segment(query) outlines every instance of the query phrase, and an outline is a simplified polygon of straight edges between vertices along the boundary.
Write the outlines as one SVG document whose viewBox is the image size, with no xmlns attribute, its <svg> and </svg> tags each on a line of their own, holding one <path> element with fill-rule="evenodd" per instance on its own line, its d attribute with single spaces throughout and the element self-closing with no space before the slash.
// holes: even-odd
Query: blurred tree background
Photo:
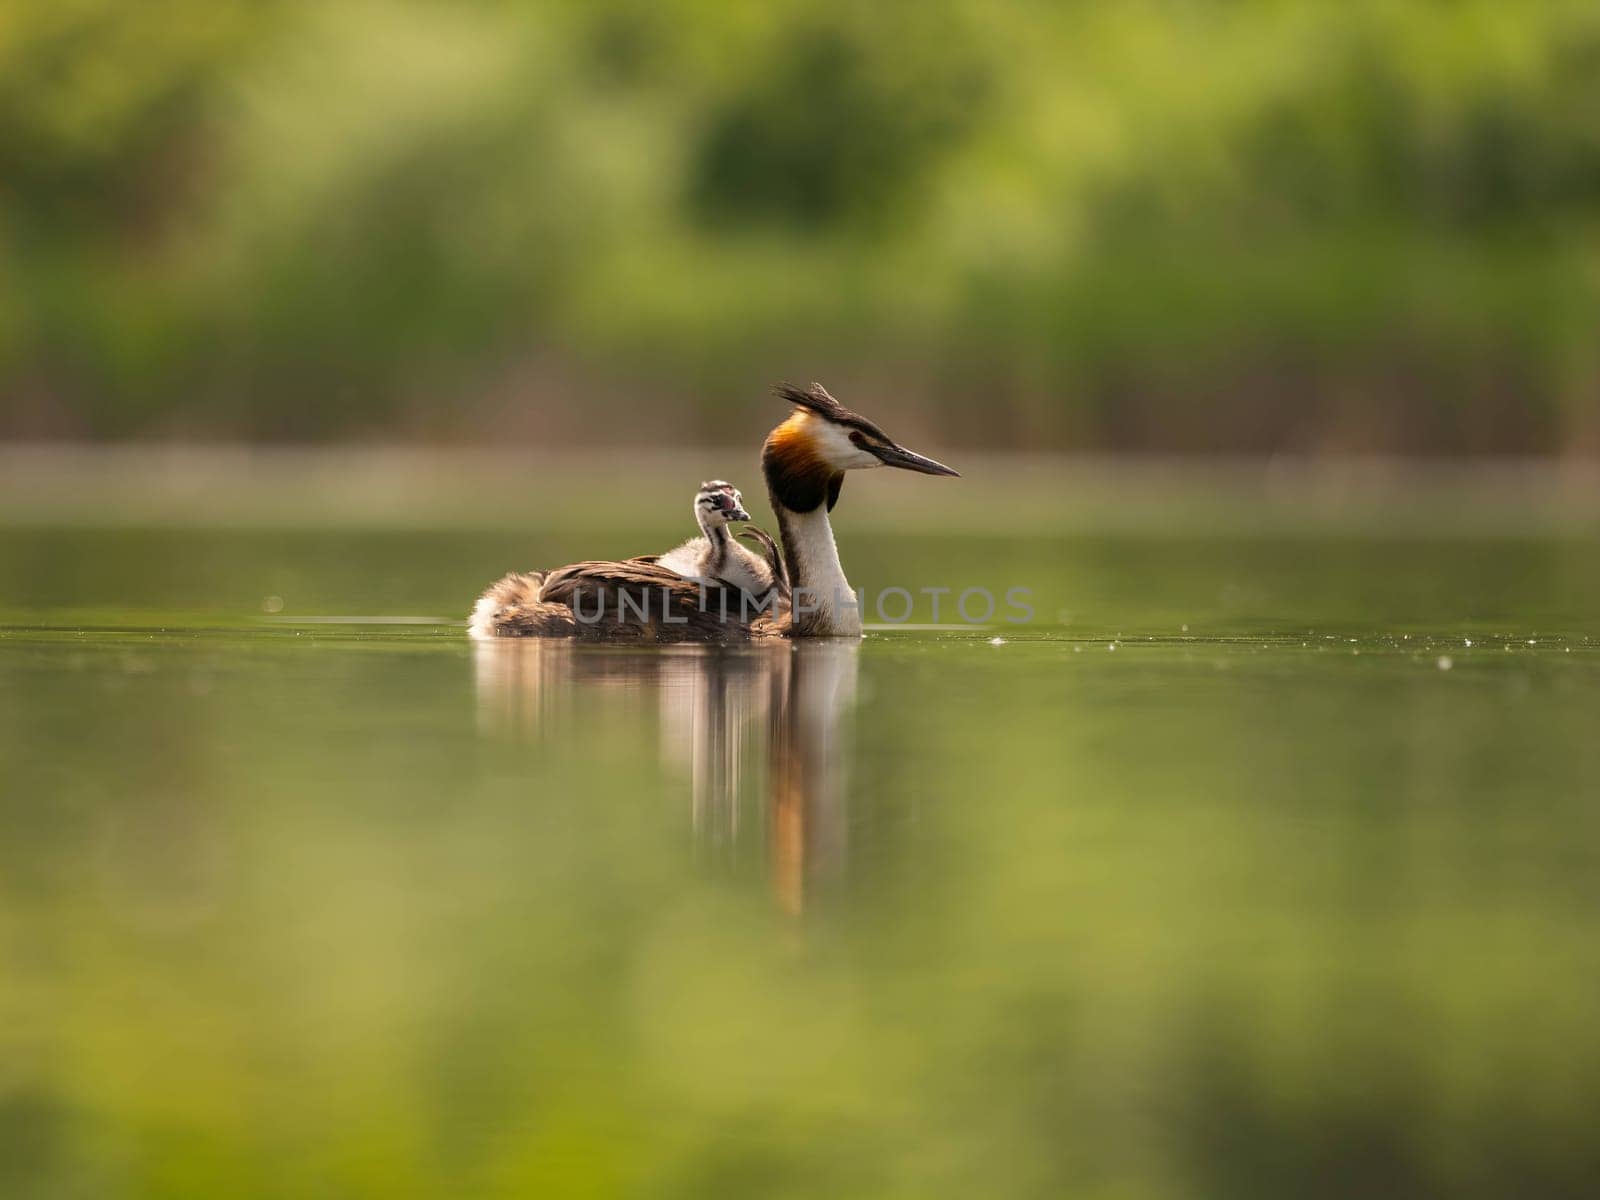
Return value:
<svg viewBox="0 0 1600 1200">
<path fill-rule="evenodd" d="M 925 0 L 914 3 L 492 0 L 9 0 L 0 10 L 0 437 L 717 442 L 738 435 L 771 379 L 819 377 L 908 433 L 1001 447 L 1216 451 L 1580 454 L 1600 451 L 1600 11 L 1594 0 L 1119 0 L 1115 3 Z"/>
</svg>

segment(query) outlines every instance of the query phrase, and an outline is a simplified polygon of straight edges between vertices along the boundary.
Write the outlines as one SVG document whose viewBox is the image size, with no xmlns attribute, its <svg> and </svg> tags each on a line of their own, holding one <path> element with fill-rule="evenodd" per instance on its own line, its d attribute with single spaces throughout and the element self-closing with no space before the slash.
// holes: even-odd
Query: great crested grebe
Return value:
<svg viewBox="0 0 1600 1200">
<path fill-rule="evenodd" d="M 845 408 L 815 381 L 804 389 L 786 383 L 777 387 L 778 396 L 796 406 L 790 417 L 770 433 L 762 449 L 762 466 L 782 540 L 787 569 L 795 600 L 788 636 L 861 636 L 860 608 L 844 574 L 828 515 L 838 500 L 845 471 L 889 466 L 931 475 L 956 476 L 960 473 L 934 460 L 901 447 L 870 420 Z"/>
<path fill-rule="evenodd" d="M 694 514 L 702 532 L 700 537 L 690 539 L 658 559 L 658 564 L 686 578 L 731 584 L 768 608 L 767 599 L 783 579 L 773 562 L 740 545 L 728 531 L 729 521 L 748 522 L 752 519 L 744 509 L 740 492 L 732 484 L 718 480 L 703 483 L 694 500 Z"/>
<path fill-rule="evenodd" d="M 783 559 L 793 600 L 787 613 L 760 610 L 741 589 L 720 579 L 689 578 L 667 567 L 656 556 L 576 563 L 550 572 L 513 573 L 496 582 L 478 599 L 468 630 L 474 638 L 531 636 L 618 640 L 709 641 L 772 637 L 861 636 L 860 608 L 844 574 L 828 515 L 838 500 L 845 471 L 888 466 L 934 475 L 957 476 L 956 470 L 899 446 L 871 421 L 843 407 L 817 382 L 805 388 L 784 384 L 775 391 L 795 409 L 767 438 L 762 448 L 762 468 L 783 541 Z M 776 569 L 775 549 L 763 534 L 770 561 Z"/>
</svg>

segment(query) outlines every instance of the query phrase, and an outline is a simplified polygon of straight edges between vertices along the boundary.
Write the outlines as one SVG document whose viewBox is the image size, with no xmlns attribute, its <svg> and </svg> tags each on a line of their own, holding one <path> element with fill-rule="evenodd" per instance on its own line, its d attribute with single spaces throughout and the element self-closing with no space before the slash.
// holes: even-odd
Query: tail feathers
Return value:
<svg viewBox="0 0 1600 1200">
<path fill-rule="evenodd" d="M 503 636 L 519 636 L 531 634 L 548 634 L 556 631 L 548 628 L 556 614 L 551 611 L 556 607 L 540 603 L 545 572 L 511 573 L 490 586 L 477 601 L 469 620 L 469 633 L 473 638 L 485 640 Z M 563 608 L 568 623 L 572 620 Z"/>
</svg>

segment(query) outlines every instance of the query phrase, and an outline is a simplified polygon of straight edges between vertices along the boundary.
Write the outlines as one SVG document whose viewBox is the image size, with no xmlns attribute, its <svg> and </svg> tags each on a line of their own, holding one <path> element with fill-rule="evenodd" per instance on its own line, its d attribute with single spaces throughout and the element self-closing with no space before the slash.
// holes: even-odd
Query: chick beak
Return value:
<svg viewBox="0 0 1600 1200">
<path fill-rule="evenodd" d="M 931 475 L 959 477 L 959 472 L 932 459 L 899 446 L 891 444 L 887 446 L 872 446 L 871 451 L 885 465 Z"/>
<path fill-rule="evenodd" d="M 734 505 L 725 512 L 728 519 L 734 521 L 749 522 L 753 518 L 740 506 Z"/>
</svg>

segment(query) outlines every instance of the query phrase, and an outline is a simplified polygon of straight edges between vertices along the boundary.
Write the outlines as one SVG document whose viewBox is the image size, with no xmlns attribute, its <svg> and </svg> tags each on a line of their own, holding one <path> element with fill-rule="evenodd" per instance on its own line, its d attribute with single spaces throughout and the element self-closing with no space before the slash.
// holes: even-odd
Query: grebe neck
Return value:
<svg viewBox="0 0 1600 1200">
<path fill-rule="evenodd" d="M 706 575 L 714 577 L 722 574 L 727 562 L 731 539 L 725 524 L 717 523 L 701 526 L 711 549 L 706 562 Z"/>
<path fill-rule="evenodd" d="M 783 541 L 783 551 L 793 595 L 793 633 L 798 636 L 834 636 L 859 637 L 862 632 L 860 605 L 843 571 L 826 506 L 821 504 L 807 513 L 790 510 L 773 495 L 772 502 Z"/>
</svg>

